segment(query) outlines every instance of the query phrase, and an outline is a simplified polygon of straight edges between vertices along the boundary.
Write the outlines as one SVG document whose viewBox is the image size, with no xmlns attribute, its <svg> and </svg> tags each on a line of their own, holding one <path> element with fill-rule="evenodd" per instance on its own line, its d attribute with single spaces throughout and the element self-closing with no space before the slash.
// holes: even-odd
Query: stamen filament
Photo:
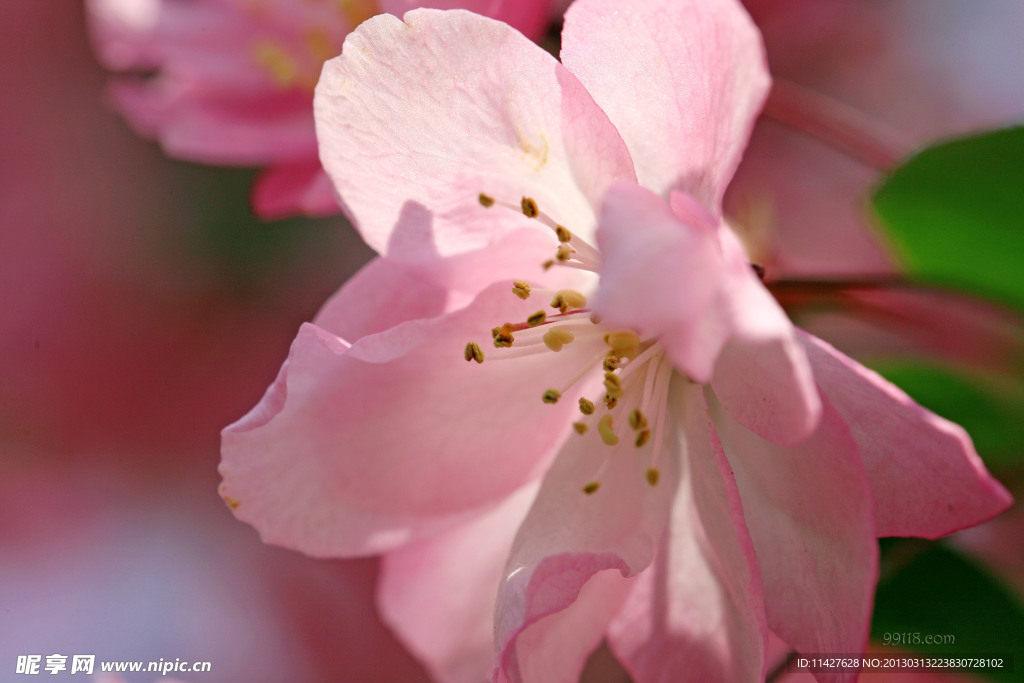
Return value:
<svg viewBox="0 0 1024 683">
<path fill-rule="evenodd" d="M 629 360 L 621 370 L 620 375 L 624 379 L 640 368 L 656 354 L 663 351 L 656 343 L 650 346 L 634 358 Z"/>
<path fill-rule="evenodd" d="M 665 422 L 667 398 L 673 370 L 672 365 L 664 356 L 660 356 L 655 362 L 658 363 L 654 385 L 653 396 L 658 408 L 655 412 L 655 424 L 652 435 L 654 443 L 650 464 L 650 469 L 656 469 L 664 441 L 663 432 Z M 650 484 L 655 485 L 656 481 Z"/>
</svg>

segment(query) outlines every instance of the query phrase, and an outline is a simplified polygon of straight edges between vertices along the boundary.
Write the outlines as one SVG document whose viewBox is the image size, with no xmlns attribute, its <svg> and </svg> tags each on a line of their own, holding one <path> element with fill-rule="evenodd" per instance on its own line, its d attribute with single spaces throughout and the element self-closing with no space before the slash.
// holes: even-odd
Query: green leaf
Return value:
<svg viewBox="0 0 1024 683">
<path fill-rule="evenodd" d="M 943 656 L 998 654 L 1013 656 L 1014 670 L 988 671 L 984 675 L 994 681 L 1020 681 L 1024 664 L 1024 607 L 1018 598 L 974 561 L 940 543 L 891 539 L 883 544 L 883 578 L 878 585 L 872 628 L 872 639 L 886 646 L 889 641 L 893 648 Z M 931 636 L 940 643 L 926 643 L 926 636 Z M 893 570 L 886 578 L 886 566 Z"/>
<path fill-rule="evenodd" d="M 1013 375 L 998 376 L 978 370 L 969 370 L 926 361 L 876 361 L 870 363 L 874 369 L 908 393 L 914 400 L 940 415 L 964 427 L 971 436 L 978 451 L 992 469 L 998 470 L 1024 461 L 1024 387 L 1019 376 Z"/>
<path fill-rule="evenodd" d="M 922 151 L 894 170 L 873 195 L 872 203 L 888 241 L 899 259 L 910 274 L 925 282 L 959 288 L 1024 308 L 1024 127 L 1017 127 L 938 144 Z"/>
</svg>

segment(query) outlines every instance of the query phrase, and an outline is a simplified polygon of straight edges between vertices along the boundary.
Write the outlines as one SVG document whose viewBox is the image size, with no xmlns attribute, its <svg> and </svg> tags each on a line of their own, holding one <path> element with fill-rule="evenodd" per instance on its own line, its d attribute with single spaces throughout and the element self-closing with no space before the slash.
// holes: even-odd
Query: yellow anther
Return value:
<svg viewBox="0 0 1024 683">
<path fill-rule="evenodd" d="M 481 205 L 488 208 L 494 205 L 495 199 L 492 197 L 481 192 L 478 196 L 479 201 Z"/>
<path fill-rule="evenodd" d="M 513 293 L 520 298 L 524 300 L 528 299 L 531 293 L 531 288 L 529 284 L 521 280 L 517 280 L 513 282 Z"/>
<path fill-rule="evenodd" d="M 481 364 L 484 360 L 484 355 L 479 345 L 475 342 L 469 342 L 466 347 L 464 355 L 466 362 L 475 361 Z"/>
<path fill-rule="evenodd" d="M 611 372 L 617 369 L 620 365 L 621 359 L 616 356 L 613 352 L 609 352 L 606 356 L 603 363 L 603 367 L 606 372 Z"/>
<path fill-rule="evenodd" d="M 556 404 L 561 397 L 561 392 L 555 389 L 549 389 L 545 391 L 542 397 L 543 402 L 550 404 Z"/>
<path fill-rule="evenodd" d="M 556 225 L 555 229 L 556 235 L 559 241 L 565 243 L 570 242 L 572 238 L 572 234 L 568 229 L 560 225 Z"/>
<path fill-rule="evenodd" d="M 543 343 L 551 350 L 557 352 L 561 350 L 565 344 L 571 343 L 574 339 L 574 335 L 566 329 L 558 327 L 553 327 L 543 335 Z"/>
<path fill-rule="evenodd" d="M 521 207 L 523 214 L 530 218 L 536 218 L 539 214 L 539 209 L 535 200 L 524 196 L 521 201 Z"/>
<path fill-rule="evenodd" d="M 582 489 L 583 493 L 587 495 L 591 495 L 597 491 L 600 486 L 600 482 L 594 481 L 585 485 Z"/>
<path fill-rule="evenodd" d="M 573 427 L 576 432 L 581 435 L 585 434 L 588 428 L 587 423 L 581 421 L 573 422 Z"/>
<path fill-rule="evenodd" d="M 619 443 L 619 439 L 613 430 L 612 419 L 612 415 L 606 414 L 598 421 L 598 431 L 602 440 L 606 445 L 613 446 L 617 445 Z"/>
<path fill-rule="evenodd" d="M 554 264 L 555 266 L 555 261 L 553 260 L 549 260 L 542 263 L 542 268 L 546 271 L 550 269 Z"/>
<path fill-rule="evenodd" d="M 640 341 L 638 335 L 634 332 L 630 330 L 617 330 L 605 334 L 604 339 L 605 343 L 609 346 L 616 355 L 622 357 L 629 357 L 635 354 L 638 350 Z"/>
<path fill-rule="evenodd" d="M 648 483 L 652 486 L 656 486 L 659 480 L 660 476 L 660 471 L 656 468 L 649 468 L 646 472 L 646 476 Z"/>
<path fill-rule="evenodd" d="M 617 406 L 618 398 L 606 394 L 603 399 L 606 407 L 608 410 L 612 410 Z"/>
<path fill-rule="evenodd" d="M 640 430 L 645 429 L 648 425 L 648 420 L 642 411 L 638 408 L 630 412 L 628 419 L 631 427 L 635 430 Z"/>
<path fill-rule="evenodd" d="M 585 415 L 592 415 L 595 411 L 595 404 L 585 398 L 580 397 L 579 401 L 579 405 L 581 413 Z"/>
<path fill-rule="evenodd" d="M 650 429 L 644 429 L 637 434 L 634 444 L 637 448 L 641 448 L 649 442 L 651 435 Z"/>
<path fill-rule="evenodd" d="M 587 300 L 585 296 L 576 290 L 566 289 L 557 291 L 550 304 L 551 307 L 557 308 L 563 313 L 567 312 L 569 308 L 582 308 L 586 306 Z"/>
<path fill-rule="evenodd" d="M 506 347 L 510 347 L 514 341 L 514 337 L 512 334 L 513 329 L 511 323 L 505 323 L 500 327 L 492 328 L 492 335 L 495 347 L 499 348 Z"/>
<path fill-rule="evenodd" d="M 527 324 L 531 327 L 535 327 L 544 324 L 546 321 L 546 313 L 542 310 L 541 310 L 531 315 L 527 318 Z"/>
<path fill-rule="evenodd" d="M 556 251 L 556 260 L 559 262 L 565 262 L 571 259 L 574 250 L 567 244 L 564 243 L 559 245 Z"/>
<path fill-rule="evenodd" d="M 618 399 L 625 395 L 624 391 L 621 384 L 621 380 L 619 376 L 610 372 L 605 373 L 604 385 L 607 391 L 607 397 L 614 399 Z"/>
</svg>

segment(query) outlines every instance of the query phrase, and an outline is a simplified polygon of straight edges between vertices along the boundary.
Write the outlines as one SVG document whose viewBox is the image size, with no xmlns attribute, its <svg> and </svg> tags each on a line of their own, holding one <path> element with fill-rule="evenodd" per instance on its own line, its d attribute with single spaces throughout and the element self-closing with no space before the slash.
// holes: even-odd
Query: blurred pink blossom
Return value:
<svg viewBox="0 0 1024 683">
<path fill-rule="evenodd" d="M 964 4 L 933 3 L 928 0 L 865 3 L 846 0 L 794 3 L 783 0 L 743 0 L 765 37 L 768 61 L 777 85 L 726 198 L 727 211 L 744 230 L 755 257 L 775 276 L 863 276 L 893 272 L 894 263 L 878 233 L 872 229 L 866 196 L 883 171 L 903 156 L 937 138 L 1013 123 L 1024 117 L 1024 91 L 1005 85 L 1024 77 L 1024 46 L 1006 27 L 1024 23 L 1024 4 L 1003 0 Z"/>
<path fill-rule="evenodd" d="M 141 135 L 158 139 L 166 152 L 173 157 L 214 164 L 265 167 L 252 194 L 255 211 L 267 218 L 300 212 L 313 215 L 333 214 L 339 211 L 333 191 L 319 164 L 312 116 L 312 93 L 324 61 L 340 52 L 345 36 L 361 22 L 379 12 L 402 13 L 417 6 L 462 7 L 505 20 L 533 37 L 542 34 L 548 19 L 550 0 L 442 0 L 426 3 L 403 0 L 149 0 L 88 0 L 97 53 L 109 68 L 126 74 L 116 79 L 112 88 L 113 100 Z"/>
<path fill-rule="evenodd" d="M 940 536 L 991 517 L 1009 505 L 1009 495 L 987 474 L 964 431 L 919 407 L 893 385 L 791 324 L 751 269 L 747 253 L 723 221 L 721 201 L 768 88 L 760 36 L 741 7 L 730 0 L 629 2 L 578 0 L 566 15 L 561 64 L 508 26 L 469 13 L 426 10 L 368 21 L 351 35 L 342 56 L 327 63 L 315 103 L 322 160 L 365 240 L 381 254 L 324 306 L 315 323 L 302 327 L 285 365 L 258 407 L 223 432 L 222 497 L 268 541 L 318 556 L 384 555 L 378 600 L 385 619 L 439 681 L 478 681 L 496 661 L 494 680 L 574 681 L 602 638 L 638 682 L 686 673 L 702 680 L 764 680 L 771 636 L 802 652 L 855 652 L 865 647 L 877 565 L 876 535 Z M 495 350 L 476 344 L 490 333 Z"/>
<path fill-rule="evenodd" d="M 790 314 L 796 316 L 801 325 L 860 358 L 931 355 L 947 362 L 1012 376 L 1024 356 L 1017 315 L 964 293 L 918 287 L 901 274 L 873 220 L 868 202 L 869 192 L 902 157 L 939 138 L 1012 123 L 1024 117 L 1024 90 L 1005 86 L 1024 75 L 1024 45 L 1004 28 L 1024 22 L 1024 4 L 999 0 L 963 5 L 913 0 L 868 3 L 833 0 L 797 4 L 781 0 L 744 0 L 764 36 L 775 87 L 725 199 L 726 211 L 754 260 L 766 267 L 769 287 Z M 950 318 L 958 319 L 958 335 L 945 334 Z"/>
</svg>

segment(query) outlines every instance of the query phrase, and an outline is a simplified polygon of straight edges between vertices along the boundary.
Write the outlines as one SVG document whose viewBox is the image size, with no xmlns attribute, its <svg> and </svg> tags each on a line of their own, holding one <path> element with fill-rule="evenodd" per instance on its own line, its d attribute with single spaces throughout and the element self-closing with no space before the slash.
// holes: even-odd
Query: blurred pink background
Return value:
<svg viewBox="0 0 1024 683">
<path fill-rule="evenodd" d="M 250 219 L 247 194 L 251 173 L 209 169 L 168 161 L 153 144 L 138 140 L 103 100 L 104 77 L 87 44 L 82 5 L 74 0 L 7 0 L 0 8 L 0 71 L 5 93 L 0 113 L 0 295 L 3 301 L 0 319 L 0 680 L 13 677 L 18 654 L 96 654 L 98 660 L 210 660 L 212 674 L 178 674 L 185 681 L 418 680 L 419 668 L 392 640 L 376 618 L 373 606 L 374 561 L 318 562 L 261 543 L 253 529 L 235 521 L 216 494 L 220 429 L 249 409 L 275 374 L 297 327 L 369 254 L 340 222 L 265 224 Z M 152 680 L 152 676 L 125 674 L 126 681 Z"/>
</svg>

